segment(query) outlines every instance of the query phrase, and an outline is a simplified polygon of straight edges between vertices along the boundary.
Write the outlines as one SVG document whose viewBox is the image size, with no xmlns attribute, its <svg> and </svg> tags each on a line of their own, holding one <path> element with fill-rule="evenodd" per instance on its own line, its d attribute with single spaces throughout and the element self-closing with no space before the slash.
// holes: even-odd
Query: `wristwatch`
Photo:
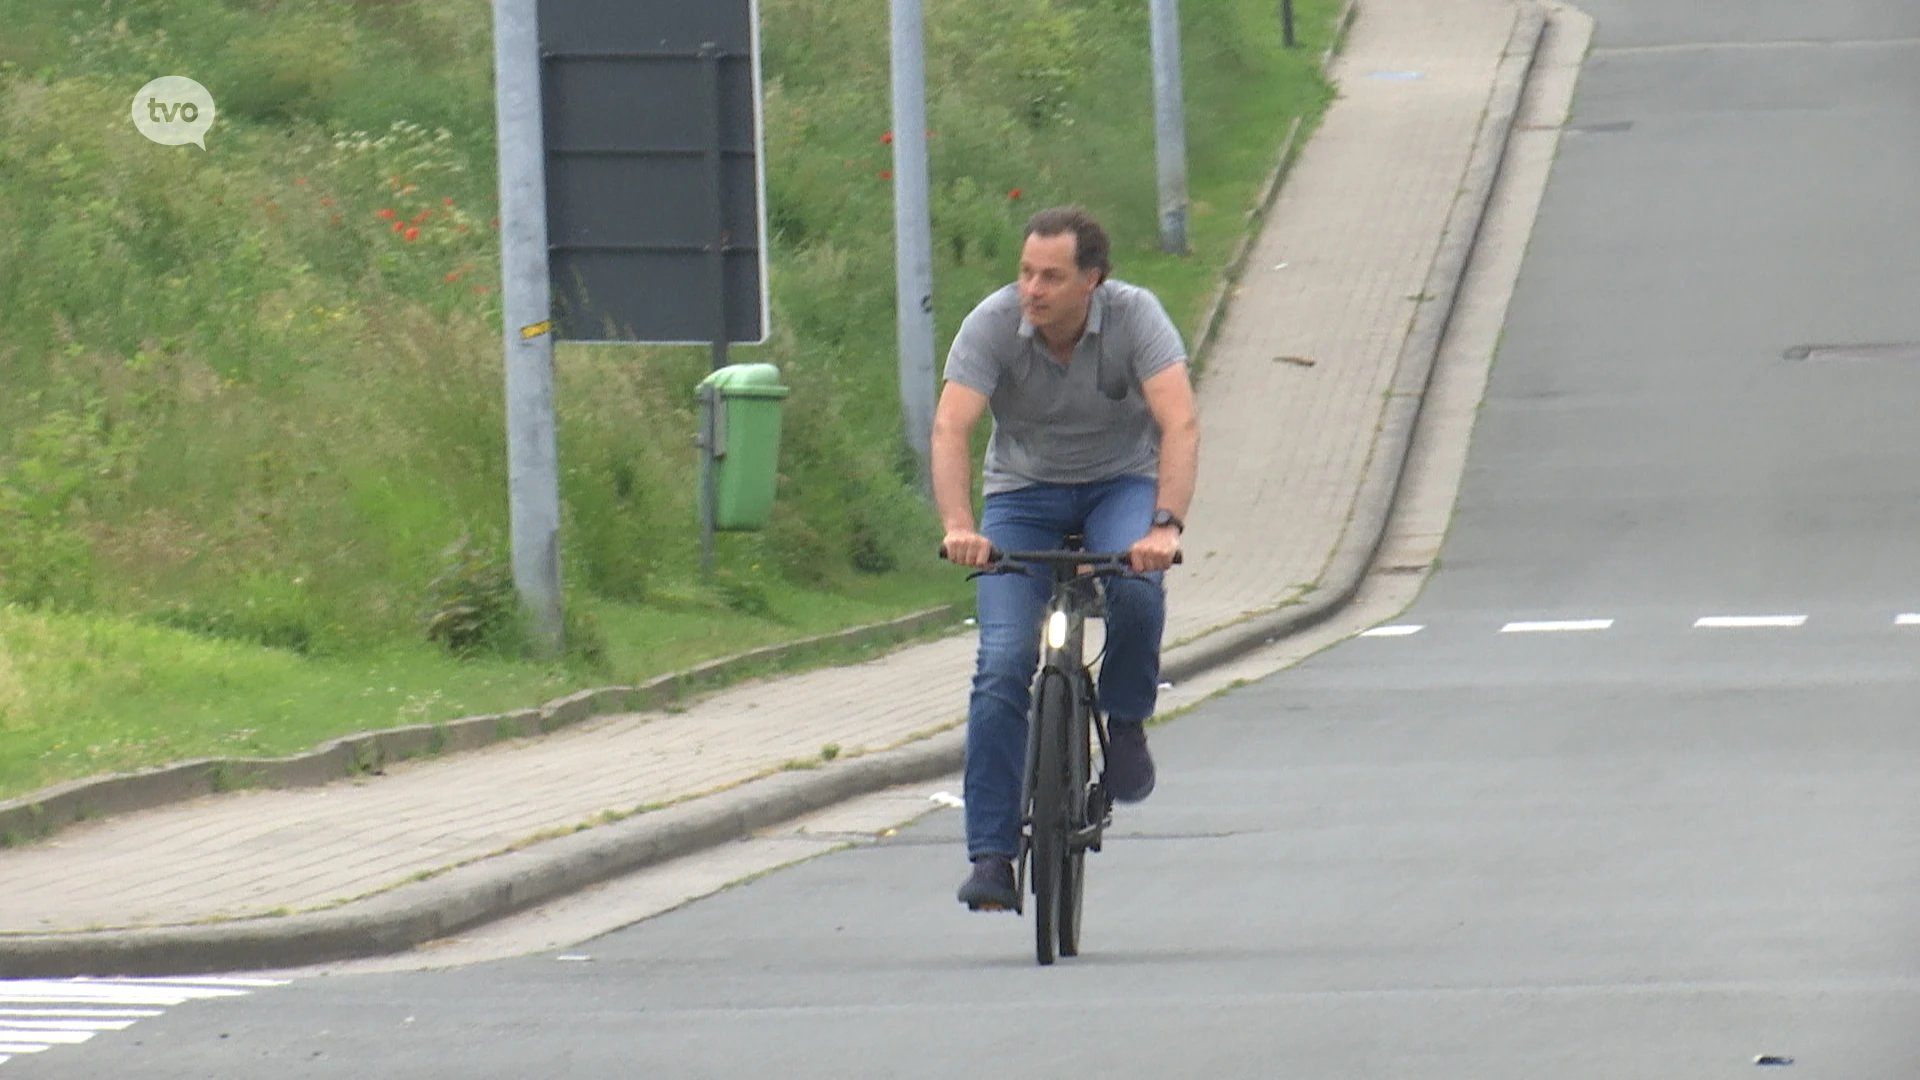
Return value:
<svg viewBox="0 0 1920 1080">
<path fill-rule="evenodd" d="M 1151 520 L 1152 527 L 1172 526 L 1180 533 L 1184 534 L 1184 522 L 1170 510 L 1165 508 L 1159 508 L 1154 511 Z"/>
</svg>

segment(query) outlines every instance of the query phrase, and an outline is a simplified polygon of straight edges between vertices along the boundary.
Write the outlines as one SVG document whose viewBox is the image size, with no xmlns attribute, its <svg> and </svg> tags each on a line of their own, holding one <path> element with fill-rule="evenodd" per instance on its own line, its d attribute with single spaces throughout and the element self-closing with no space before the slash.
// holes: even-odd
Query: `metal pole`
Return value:
<svg viewBox="0 0 1920 1080">
<path fill-rule="evenodd" d="M 712 576 L 715 551 L 715 501 L 717 493 L 717 459 L 721 451 L 718 438 L 719 417 L 718 410 L 725 407 L 714 386 L 702 386 L 699 391 L 701 406 L 699 444 L 701 448 L 701 504 L 700 513 L 702 573 L 708 577 Z"/>
<path fill-rule="evenodd" d="M 536 649 L 548 657 L 560 654 L 563 639 L 558 531 L 560 517 L 554 396 L 554 377 L 542 119 L 542 63 L 537 24 L 537 0 L 494 0 L 506 401 L 513 578 L 522 604 L 529 615 Z"/>
<path fill-rule="evenodd" d="M 1281 0 L 1281 16 L 1283 35 L 1283 45 L 1288 48 L 1295 47 L 1297 43 L 1295 27 L 1295 17 L 1293 0 Z"/>
<path fill-rule="evenodd" d="M 711 290 L 715 305 L 712 344 L 712 367 L 714 371 L 726 365 L 729 334 L 726 295 L 726 256 L 730 238 L 727 230 L 719 69 L 720 52 L 716 43 L 708 42 L 701 46 L 699 53 L 704 75 L 708 140 L 705 155 L 707 165 L 710 213 L 708 243 Z"/>
<path fill-rule="evenodd" d="M 727 364 L 729 340 L 728 309 L 726 298 L 726 255 L 730 237 L 727 231 L 718 45 L 709 41 L 701 46 L 699 53 L 704 75 L 708 140 L 706 151 L 710 210 L 708 250 L 714 308 L 711 367 L 716 372 Z M 712 386 L 702 389 L 703 410 L 702 513 L 702 573 L 711 576 L 714 566 L 714 530 L 717 460 L 725 450 L 718 443 L 718 410 L 726 406 Z"/>
<path fill-rule="evenodd" d="M 921 0 L 891 0 L 894 176 L 896 239 L 897 329 L 900 391 L 906 443 L 915 456 L 918 485 L 923 494 L 931 494 L 930 447 L 936 388 L 930 210 L 926 130 L 923 17 Z"/>
<path fill-rule="evenodd" d="M 1162 249 L 1173 254 L 1187 254 L 1188 184 L 1185 145 L 1177 0 L 1150 0 L 1152 49 L 1155 99 L 1156 148 L 1158 169 L 1160 233 Z"/>
</svg>

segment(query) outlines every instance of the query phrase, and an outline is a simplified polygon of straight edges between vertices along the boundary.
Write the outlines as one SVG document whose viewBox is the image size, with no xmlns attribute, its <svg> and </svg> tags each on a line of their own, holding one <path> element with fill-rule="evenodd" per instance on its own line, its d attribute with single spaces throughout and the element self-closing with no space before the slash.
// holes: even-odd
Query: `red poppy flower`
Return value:
<svg viewBox="0 0 1920 1080">
<path fill-rule="evenodd" d="M 893 135 L 890 131 L 883 134 L 880 141 L 884 144 L 891 144 L 893 140 Z"/>
<path fill-rule="evenodd" d="M 457 226 L 457 231 L 464 233 L 464 232 L 468 231 L 469 226 L 462 224 Z"/>
<path fill-rule="evenodd" d="M 320 205 L 324 208 L 333 206 L 333 200 L 329 197 L 323 197 L 320 201 Z"/>
<path fill-rule="evenodd" d="M 891 170 L 880 170 L 879 177 L 884 180 L 890 180 L 893 174 L 892 174 Z"/>
<path fill-rule="evenodd" d="M 424 210 L 412 220 L 412 224 L 418 225 L 423 223 L 431 216 L 432 210 Z"/>
<path fill-rule="evenodd" d="M 445 197 L 443 200 L 443 206 L 452 207 L 455 203 L 454 197 Z"/>
<path fill-rule="evenodd" d="M 402 221 L 395 221 L 393 224 L 392 231 L 396 234 L 402 233 L 407 227 L 406 223 Z"/>
<path fill-rule="evenodd" d="M 389 207 L 378 211 L 378 216 L 384 219 L 391 220 L 397 217 L 397 212 Z"/>
<path fill-rule="evenodd" d="M 453 272 L 450 272 L 445 275 L 445 281 L 449 283 L 457 282 L 461 274 L 457 271 Z"/>
<path fill-rule="evenodd" d="M 1016 200 L 1021 197 L 1022 193 L 1021 189 L 1017 188 L 1013 188 L 1008 193 L 1008 199 Z"/>
<path fill-rule="evenodd" d="M 408 227 L 404 234 L 404 239 L 410 242 L 418 239 L 420 230 L 416 227 Z"/>
</svg>

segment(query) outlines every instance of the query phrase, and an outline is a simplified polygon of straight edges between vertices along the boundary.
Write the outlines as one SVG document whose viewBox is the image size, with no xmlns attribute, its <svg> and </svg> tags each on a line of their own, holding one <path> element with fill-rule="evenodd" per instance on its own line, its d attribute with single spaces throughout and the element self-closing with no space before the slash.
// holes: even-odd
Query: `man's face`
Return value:
<svg viewBox="0 0 1920 1080">
<path fill-rule="evenodd" d="M 1092 291 L 1098 284 L 1098 271 L 1081 271 L 1076 265 L 1077 239 L 1072 232 L 1052 236 L 1029 235 L 1023 246 L 1020 264 L 1019 284 L 1023 316 L 1042 333 L 1068 334 L 1078 332 L 1086 320 Z"/>
</svg>

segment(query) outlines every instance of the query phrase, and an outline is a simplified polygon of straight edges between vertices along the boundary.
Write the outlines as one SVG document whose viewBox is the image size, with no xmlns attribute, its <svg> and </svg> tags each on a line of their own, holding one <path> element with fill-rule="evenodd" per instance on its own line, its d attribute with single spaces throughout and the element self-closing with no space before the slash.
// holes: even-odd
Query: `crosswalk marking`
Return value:
<svg viewBox="0 0 1920 1080">
<path fill-rule="evenodd" d="M 231 976 L 163 978 L 155 977 L 128 977 L 111 980 L 115 985 L 158 985 L 188 987 L 260 988 L 285 985 L 285 980 Z"/>
<path fill-rule="evenodd" d="M 23 1019 L 0 1017 L 0 1033 L 19 1030 L 82 1030 L 87 1031 L 110 1030 L 122 1030 L 133 1025 L 135 1020 L 112 1020 L 106 1019 L 84 1020 L 60 1019 Z"/>
<path fill-rule="evenodd" d="M 120 985 L 92 982 L 59 982 L 31 980 L 15 982 L 0 982 L 0 1002 L 147 1005 L 178 1005 L 196 999 L 244 996 L 248 991 L 229 988 L 150 985 Z"/>
<path fill-rule="evenodd" d="M 164 1008 L 190 1002 L 246 996 L 256 990 L 285 985 L 285 980 L 230 977 L 193 977 L 187 978 L 65 979 L 0 980 L 0 1065 L 16 1055 L 40 1054 L 55 1047 L 84 1044 L 99 1034 L 124 1030 L 144 1019 L 162 1015 Z"/>
<path fill-rule="evenodd" d="M 0 1020 L 9 1017 L 83 1017 L 106 1018 L 122 1017 L 143 1018 L 162 1015 L 162 1010 L 150 1009 L 41 1009 L 37 1008 L 15 1009 L 0 1008 Z"/>
<path fill-rule="evenodd" d="M 0 1042 L 32 1043 L 50 1045 L 83 1043 L 93 1038 L 95 1032 L 53 1031 L 34 1029 L 17 1029 L 0 1027 Z"/>
</svg>

